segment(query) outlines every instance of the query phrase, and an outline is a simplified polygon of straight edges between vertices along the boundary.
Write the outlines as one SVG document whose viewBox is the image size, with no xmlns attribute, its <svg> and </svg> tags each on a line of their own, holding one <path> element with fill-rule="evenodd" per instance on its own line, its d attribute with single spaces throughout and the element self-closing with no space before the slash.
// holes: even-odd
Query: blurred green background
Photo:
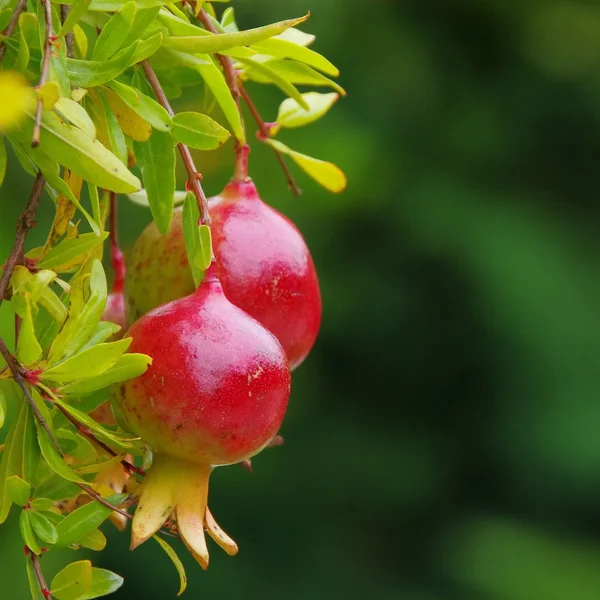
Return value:
<svg viewBox="0 0 600 600">
<path fill-rule="evenodd" d="M 295 375 L 290 410 L 282 432 L 287 443 L 256 458 L 254 476 L 237 467 L 218 470 L 212 478 L 211 505 L 218 520 L 240 545 L 240 554 L 232 560 L 214 546 L 207 574 L 181 549 L 191 582 L 186 598 L 440 600 L 597 600 L 600 596 L 600 90 L 600 6 L 596 0 L 374 0 L 368 3 L 355 0 L 236 0 L 239 23 L 246 28 L 313 10 L 308 29 L 318 35 L 315 47 L 339 65 L 348 95 L 321 123 L 280 136 L 291 147 L 340 164 L 350 178 L 347 193 L 333 197 L 297 173 L 305 195 L 292 199 L 269 149 L 254 143 L 250 170 L 265 200 L 293 218 L 305 235 L 320 273 L 324 303 L 323 327 L 315 350 Z M 93 560 L 126 576 L 125 586 L 113 598 L 174 598 L 178 582 L 172 565 L 152 542 L 129 554 L 127 537 L 107 528 L 110 549 Z M 29 598 L 15 518 L 0 533 L 0 598 L 8 600 Z M 0 258 L 8 254 L 16 217 L 32 184 L 13 160 L 0 203 Z M 197 155 L 208 194 L 217 193 L 231 174 L 230 143 L 222 151 Z M 146 210 L 123 201 L 120 234 L 126 251 L 149 219 Z M 277 91 L 253 85 L 253 94 L 267 119 L 273 120 L 281 97 Z M 49 225 L 51 206 L 46 197 L 31 244 L 40 243 Z M 69 551 L 43 564 L 49 574 L 76 555 Z M 0 331 L 11 328 L 3 311 Z"/>
</svg>

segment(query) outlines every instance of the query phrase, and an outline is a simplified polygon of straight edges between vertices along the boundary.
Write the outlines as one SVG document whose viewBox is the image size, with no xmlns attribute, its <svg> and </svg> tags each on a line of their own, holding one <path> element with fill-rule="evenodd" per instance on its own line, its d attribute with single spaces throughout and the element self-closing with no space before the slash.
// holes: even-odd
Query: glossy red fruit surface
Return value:
<svg viewBox="0 0 600 600">
<path fill-rule="evenodd" d="M 290 372 L 283 350 L 274 336 L 225 297 L 220 284 L 214 277 L 209 276 L 192 295 L 155 309 L 136 322 L 127 333 L 133 338 L 129 351 L 147 354 L 153 359 L 152 365 L 142 376 L 115 386 L 113 392 L 113 407 L 119 421 L 157 452 L 200 465 L 215 466 L 239 462 L 259 452 L 276 434 L 284 417 L 290 391 Z"/>
<path fill-rule="evenodd" d="M 210 201 L 214 252 L 217 262 L 217 273 L 228 299 L 256 319 L 277 337 L 285 351 L 292 369 L 296 367 L 306 358 L 316 339 L 321 321 L 321 300 L 318 280 L 313 260 L 301 234 L 290 220 L 260 200 L 253 182 L 231 182 L 221 194 Z M 166 236 L 161 236 L 153 223 L 149 225 L 137 241 L 130 256 L 128 276 L 126 282 L 126 301 L 129 322 L 156 306 L 190 293 L 194 287 L 187 262 L 180 210 L 175 212 L 171 227 Z"/>
</svg>

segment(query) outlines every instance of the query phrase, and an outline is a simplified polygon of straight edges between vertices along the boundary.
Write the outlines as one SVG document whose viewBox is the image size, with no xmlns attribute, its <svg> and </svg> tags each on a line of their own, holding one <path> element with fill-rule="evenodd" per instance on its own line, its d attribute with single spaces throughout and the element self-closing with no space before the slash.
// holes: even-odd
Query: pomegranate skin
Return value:
<svg viewBox="0 0 600 600">
<path fill-rule="evenodd" d="M 292 370 L 300 365 L 309 353 L 316 339 L 321 323 L 321 299 L 318 279 L 313 261 L 302 235 L 291 221 L 260 200 L 253 182 L 230 182 L 219 196 L 211 199 L 209 205 L 212 222 L 213 245 L 217 264 L 217 273 L 228 299 L 256 319 L 277 337 L 285 351 Z M 177 210 L 174 216 L 170 231 L 161 237 L 153 224 L 146 229 L 134 247 L 130 260 L 126 291 L 128 316 L 130 320 L 158 305 L 191 292 L 194 288 L 187 261 L 181 222 L 181 211 Z"/>
<path fill-rule="evenodd" d="M 255 455 L 276 435 L 285 414 L 290 391 L 290 371 L 283 350 L 275 337 L 257 322 L 227 300 L 218 281 L 209 275 L 192 295 L 170 303 L 151 311 L 134 324 L 126 334 L 133 338 L 129 351 L 147 354 L 154 360 L 151 366 L 141 377 L 113 386 L 113 409 L 120 423 L 140 437 L 155 451 L 188 462 L 210 467 L 235 463 Z"/>
</svg>

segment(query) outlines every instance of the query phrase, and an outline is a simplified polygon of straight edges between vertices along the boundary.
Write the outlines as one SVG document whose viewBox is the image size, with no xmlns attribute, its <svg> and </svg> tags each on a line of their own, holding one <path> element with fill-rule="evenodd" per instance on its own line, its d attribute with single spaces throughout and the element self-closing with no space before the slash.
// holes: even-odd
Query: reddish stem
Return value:
<svg viewBox="0 0 600 600">
<path fill-rule="evenodd" d="M 269 138 L 269 128 L 263 119 L 254 103 L 240 81 L 238 87 L 242 98 L 243 98 L 259 128 L 259 133 L 258 137 L 263 140 Z M 289 187 L 296 196 L 301 196 L 301 190 L 297 185 L 286 163 L 284 158 L 278 150 L 273 148 L 276 157 L 286 177 Z"/>
<path fill-rule="evenodd" d="M 42 595 L 47 599 L 51 599 L 52 597 L 42 572 L 38 556 L 32 551 L 28 548 L 30 557 L 32 561 L 34 571 L 39 584 Z"/>
</svg>

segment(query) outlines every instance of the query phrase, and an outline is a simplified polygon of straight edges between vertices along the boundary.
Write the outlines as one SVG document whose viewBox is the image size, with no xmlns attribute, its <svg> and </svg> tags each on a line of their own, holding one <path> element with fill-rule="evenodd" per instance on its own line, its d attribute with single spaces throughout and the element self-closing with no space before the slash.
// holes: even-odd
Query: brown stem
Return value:
<svg viewBox="0 0 600 600">
<path fill-rule="evenodd" d="M 202 177 L 196 168 L 189 150 L 183 143 L 178 143 L 178 148 L 188 174 L 188 183 L 189 187 L 193 192 L 197 200 L 200 216 L 200 223 L 210 226 L 211 222 L 208 210 L 208 203 L 200 182 Z M 141 65 L 158 101 L 167 111 L 171 116 L 175 115 L 161 85 L 154 71 L 148 61 L 144 60 Z"/>
<path fill-rule="evenodd" d="M 33 566 L 34 571 L 40 587 L 40 590 L 44 598 L 51 600 L 52 598 L 41 569 L 39 558 L 29 547 L 28 549 L 29 553 Z"/>
<path fill-rule="evenodd" d="M 45 18 L 45 33 L 41 73 L 38 87 L 43 85 L 46 82 L 48 74 L 52 49 L 53 28 L 52 19 L 52 8 L 50 0 L 41 0 L 44 6 Z M 35 124 L 33 133 L 31 146 L 35 149 L 39 144 L 42 111 L 42 100 L 38 99 L 35 118 Z"/>
<path fill-rule="evenodd" d="M 117 204 L 117 196 L 115 192 L 110 192 L 109 224 L 110 232 L 111 263 L 114 274 L 114 278 L 112 292 L 122 292 L 124 288 L 124 284 L 126 271 L 124 256 L 120 248 L 118 241 L 118 227 Z"/>
<path fill-rule="evenodd" d="M 52 444 L 64 460 L 64 454 L 57 439 L 37 406 L 23 377 L 24 370 L 11 354 L 2 338 L 0 338 L 0 353 L 3 357 L 12 373 L 14 379 L 21 389 L 37 421 L 47 434 Z M 108 502 L 95 491 L 87 485 L 76 482 L 76 485 L 92 498 L 101 504 L 122 515 L 129 519 L 133 518 L 129 513 L 115 506 Z"/>
<path fill-rule="evenodd" d="M 16 235 L 14 244 L 8 259 L 5 264 L 3 273 L 0 279 L 0 304 L 2 303 L 14 269 L 18 264 L 22 264 L 24 260 L 24 243 L 29 230 L 35 225 L 35 215 L 44 188 L 45 182 L 44 177 L 39 172 L 34 182 L 29 198 L 18 219 L 16 229 Z"/>
<path fill-rule="evenodd" d="M 27 3 L 27 0 L 19 0 L 18 4 L 14 10 L 10 20 L 7 26 L 1 34 L 6 37 L 11 37 L 16 27 L 20 15 L 26 7 Z M 4 42 L 0 41 L 0 63 L 3 59 L 6 51 L 6 46 Z"/>
<path fill-rule="evenodd" d="M 229 90 L 237 106 L 243 131 L 245 132 L 245 128 L 241 108 L 239 82 L 238 74 L 230 57 L 222 54 L 215 54 L 222 67 Z M 242 143 L 238 140 L 236 143 L 236 149 L 235 154 L 236 158 L 234 176 L 234 180 L 240 182 L 245 181 L 248 177 L 248 155 L 249 149 L 246 143 Z M 219 33 L 203 8 L 199 13 L 198 17 L 205 29 L 215 34 Z"/>
<path fill-rule="evenodd" d="M 249 109 L 253 117 L 259 128 L 260 136 L 266 140 L 269 136 L 269 130 L 259 112 L 248 93 L 241 82 L 239 82 L 238 86 L 241 95 Z M 291 189 L 295 196 L 301 196 L 301 190 L 297 185 L 282 155 L 277 149 L 273 148 L 274 152 L 287 180 L 289 188 Z"/>
<path fill-rule="evenodd" d="M 65 35 L 67 58 L 74 58 L 74 35 L 73 31 L 71 31 Z M 62 4 L 60 7 L 60 14 L 63 25 L 68 16 L 71 9 L 70 5 Z"/>
</svg>

